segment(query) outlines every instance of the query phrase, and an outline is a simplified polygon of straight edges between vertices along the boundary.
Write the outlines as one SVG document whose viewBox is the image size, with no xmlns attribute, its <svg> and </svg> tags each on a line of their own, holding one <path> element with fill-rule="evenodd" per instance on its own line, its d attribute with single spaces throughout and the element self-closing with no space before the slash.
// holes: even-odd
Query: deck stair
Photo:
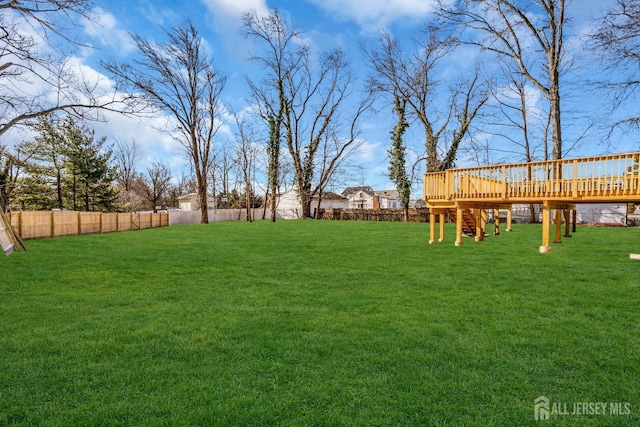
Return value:
<svg viewBox="0 0 640 427">
<path fill-rule="evenodd" d="M 462 220 L 462 230 L 465 235 L 472 237 L 476 236 L 476 222 L 475 218 L 470 209 L 463 209 L 462 212 L 463 213 Z M 446 209 L 446 212 L 451 222 L 456 223 L 457 215 L 456 209 Z"/>
</svg>

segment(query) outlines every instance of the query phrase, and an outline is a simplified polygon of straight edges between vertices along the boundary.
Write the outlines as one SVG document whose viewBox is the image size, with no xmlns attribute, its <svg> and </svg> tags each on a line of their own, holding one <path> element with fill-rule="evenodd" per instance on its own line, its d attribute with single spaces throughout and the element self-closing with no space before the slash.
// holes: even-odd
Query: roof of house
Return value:
<svg viewBox="0 0 640 427">
<path fill-rule="evenodd" d="M 398 199 L 399 197 L 399 192 L 396 190 L 381 190 L 379 191 L 375 191 L 375 195 L 386 198 L 391 199 Z"/>
<path fill-rule="evenodd" d="M 322 195 L 322 199 L 325 200 L 346 200 L 346 198 L 340 195 L 333 192 L 323 192 Z"/>
<path fill-rule="evenodd" d="M 352 194 L 360 191 L 372 196 L 374 195 L 374 192 L 371 186 L 359 186 L 357 187 L 348 187 L 342 192 L 342 196 L 347 197 L 347 198 Z"/>
<path fill-rule="evenodd" d="M 182 200 L 186 200 L 196 198 L 198 195 L 198 193 L 190 193 L 185 195 L 177 197 L 178 202 L 179 201 Z M 212 195 L 208 195 L 208 198 L 213 198 L 213 196 Z"/>
</svg>

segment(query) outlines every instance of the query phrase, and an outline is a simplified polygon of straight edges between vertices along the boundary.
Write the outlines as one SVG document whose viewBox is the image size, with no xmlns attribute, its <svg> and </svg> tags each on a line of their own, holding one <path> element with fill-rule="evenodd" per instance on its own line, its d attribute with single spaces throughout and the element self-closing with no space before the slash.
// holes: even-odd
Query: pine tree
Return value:
<svg viewBox="0 0 640 427">
<path fill-rule="evenodd" d="M 113 185 L 116 175 L 116 169 L 111 163 L 112 150 L 105 148 L 106 137 L 94 140 L 94 131 L 78 125 L 73 120 L 68 120 L 64 125 L 62 131 L 65 138 L 65 165 L 66 169 L 65 180 L 67 200 L 67 206 L 74 210 L 97 211 L 107 211 L 115 209 L 116 193 Z"/>
</svg>

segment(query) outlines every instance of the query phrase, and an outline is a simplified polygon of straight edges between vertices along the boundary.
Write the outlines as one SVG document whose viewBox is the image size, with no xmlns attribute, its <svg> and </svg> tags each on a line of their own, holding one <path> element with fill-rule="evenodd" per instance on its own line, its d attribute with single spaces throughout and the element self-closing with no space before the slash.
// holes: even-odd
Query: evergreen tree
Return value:
<svg viewBox="0 0 640 427">
<path fill-rule="evenodd" d="M 65 139 L 60 129 L 61 123 L 51 115 L 40 117 L 38 122 L 31 128 L 39 134 L 33 140 L 25 143 L 23 149 L 30 153 L 29 176 L 24 179 L 27 184 L 22 192 L 25 197 L 29 195 L 34 199 L 26 205 L 33 209 L 40 209 L 63 208 L 64 204 L 62 183 L 65 170 Z M 26 203 L 24 197 L 21 203 Z M 40 197 L 41 203 L 37 202 Z"/>
<path fill-rule="evenodd" d="M 86 127 L 77 125 L 73 120 L 66 120 L 62 130 L 65 140 L 65 183 L 68 207 L 74 210 L 97 211 L 107 211 L 115 209 L 116 193 L 113 185 L 116 175 L 116 169 L 111 163 L 112 150 L 105 148 L 106 137 L 94 140 L 94 132 Z"/>
</svg>

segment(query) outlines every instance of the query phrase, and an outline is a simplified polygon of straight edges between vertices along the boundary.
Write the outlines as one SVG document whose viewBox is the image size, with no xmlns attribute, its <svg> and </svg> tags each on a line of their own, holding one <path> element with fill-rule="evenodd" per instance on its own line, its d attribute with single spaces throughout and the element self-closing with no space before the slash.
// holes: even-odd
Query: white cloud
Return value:
<svg viewBox="0 0 640 427">
<path fill-rule="evenodd" d="M 135 45 L 127 32 L 119 27 L 116 18 L 110 13 L 97 6 L 93 11 L 90 19 L 84 18 L 82 23 L 85 33 L 99 42 L 104 47 L 115 50 L 123 54 L 129 53 L 135 49 Z"/>
<path fill-rule="evenodd" d="M 351 20 L 357 22 L 364 30 L 376 30 L 377 28 L 386 26 L 391 23 L 403 19 L 408 19 L 413 21 L 424 19 L 427 15 L 433 11 L 435 1 L 431 0 L 307 0 L 318 7 L 333 15 L 340 20 Z"/>
<path fill-rule="evenodd" d="M 364 163 L 379 159 L 382 150 L 380 142 L 373 143 L 368 141 L 363 141 L 358 147 L 356 151 L 356 155 L 359 161 L 366 162 Z"/>
<path fill-rule="evenodd" d="M 204 2 L 214 15 L 225 15 L 228 17 L 234 17 L 239 19 L 244 12 L 255 10 L 260 15 L 267 14 L 268 7 L 265 0 L 204 0 Z"/>
</svg>

